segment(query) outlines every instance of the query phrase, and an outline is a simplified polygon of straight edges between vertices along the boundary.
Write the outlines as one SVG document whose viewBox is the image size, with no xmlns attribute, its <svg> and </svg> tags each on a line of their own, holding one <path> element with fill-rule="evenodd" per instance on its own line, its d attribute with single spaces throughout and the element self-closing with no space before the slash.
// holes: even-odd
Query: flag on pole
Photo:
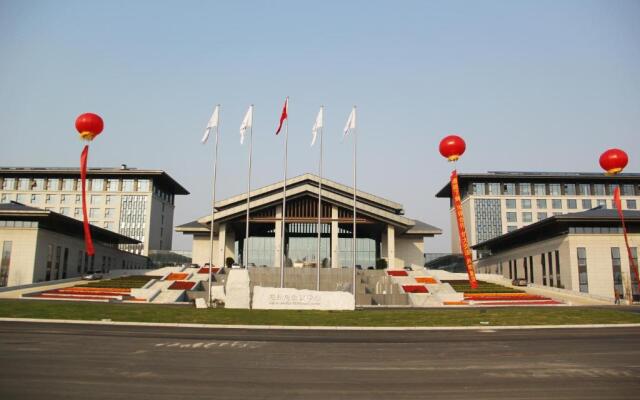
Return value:
<svg viewBox="0 0 640 400">
<path fill-rule="evenodd" d="M 344 128 L 343 133 L 344 131 L 343 138 L 347 136 L 350 132 L 356 128 L 356 107 L 354 106 L 348 118 L 348 120 Z"/>
<path fill-rule="evenodd" d="M 246 114 L 245 115 L 240 128 L 240 133 L 241 137 L 240 140 L 240 144 L 243 144 L 246 131 L 251 128 L 252 124 L 252 116 L 253 106 L 250 106 Z"/>
<path fill-rule="evenodd" d="M 283 125 L 284 119 L 285 121 L 288 117 L 288 96 L 285 100 L 278 127 L 275 134 L 278 135 L 280 132 Z"/>
<path fill-rule="evenodd" d="M 312 147 L 315 143 L 317 136 L 318 131 L 323 128 L 323 107 L 321 107 L 318 114 L 317 115 L 315 122 L 312 129 L 312 140 L 311 145 Z"/>
<path fill-rule="evenodd" d="M 201 140 L 201 141 L 204 145 L 208 139 L 211 130 L 218 127 L 219 115 L 219 105 L 217 105 L 214 110 L 207 125 L 203 136 Z"/>
</svg>

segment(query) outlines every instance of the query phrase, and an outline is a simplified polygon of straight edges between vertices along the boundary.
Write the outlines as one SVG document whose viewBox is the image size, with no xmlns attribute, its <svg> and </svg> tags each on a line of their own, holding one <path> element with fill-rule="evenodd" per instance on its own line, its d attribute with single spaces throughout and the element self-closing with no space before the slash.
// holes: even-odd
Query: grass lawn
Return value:
<svg viewBox="0 0 640 400">
<path fill-rule="evenodd" d="M 472 289 L 470 285 L 468 280 L 443 280 L 442 283 L 449 283 L 455 291 L 459 292 L 470 293 L 524 293 L 524 290 L 515 289 L 508 287 L 488 282 L 482 281 L 478 281 L 478 286 L 476 289 Z"/>
<path fill-rule="evenodd" d="M 56 301 L 26 300 L 0 300 L 0 317 L 93 320 L 110 319 L 114 321 L 221 324 L 280 325 L 314 326 L 481 326 L 480 321 L 489 322 L 488 326 L 513 325 L 585 324 L 624 323 L 640 323 L 640 314 L 612 308 L 537 307 L 525 308 L 521 307 L 480 309 L 435 309 L 399 310 L 313 311 L 198 309 L 187 306 L 91 303 Z"/>
</svg>

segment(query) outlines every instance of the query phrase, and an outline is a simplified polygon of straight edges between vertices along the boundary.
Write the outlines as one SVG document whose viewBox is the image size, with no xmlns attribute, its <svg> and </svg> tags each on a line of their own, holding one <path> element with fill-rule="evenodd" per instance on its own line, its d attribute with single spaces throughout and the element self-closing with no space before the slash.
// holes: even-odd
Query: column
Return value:
<svg viewBox="0 0 640 400">
<path fill-rule="evenodd" d="M 214 266 L 219 267 L 225 266 L 225 262 L 226 234 L 226 223 L 220 223 L 219 226 L 219 230 L 217 243 L 217 252 L 212 262 L 213 262 Z"/>
<path fill-rule="evenodd" d="M 388 269 L 395 269 L 395 228 L 391 225 L 387 225 L 387 233 L 386 237 L 387 241 L 387 253 Z"/>
<path fill-rule="evenodd" d="M 273 267 L 279 268 L 281 264 L 281 259 L 282 237 L 282 220 L 281 222 L 282 214 L 282 206 L 276 206 L 276 210 L 275 215 L 276 215 L 274 245 L 274 258 Z"/>
<path fill-rule="evenodd" d="M 339 231 L 338 220 L 338 207 L 333 204 L 331 212 L 331 268 L 339 268 L 339 242 L 338 235 Z"/>
</svg>

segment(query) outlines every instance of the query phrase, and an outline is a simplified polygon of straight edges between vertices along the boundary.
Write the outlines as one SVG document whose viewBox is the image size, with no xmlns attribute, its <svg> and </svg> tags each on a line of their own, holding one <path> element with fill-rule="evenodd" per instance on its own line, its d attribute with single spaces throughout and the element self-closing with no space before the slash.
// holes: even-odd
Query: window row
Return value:
<svg viewBox="0 0 640 400">
<path fill-rule="evenodd" d="M 45 190 L 52 191 L 81 191 L 82 186 L 81 179 L 71 178 L 3 178 L 1 186 L 3 190 L 34 190 L 41 191 Z M 135 192 L 149 192 L 151 189 L 151 180 L 147 179 L 110 179 L 95 178 L 91 179 L 87 179 L 86 189 L 90 191 Z"/>
<path fill-rule="evenodd" d="M 543 196 L 576 195 L 590 196 L 593 195 L 613 195 L 615 188 L 620 186 L 621 195 L 626 196 L 640 195 L 640 185 L 626 184 L 621 185 L 617 184 L 604 184 L 598 183 L 594 184 L 582 183 L 578 184 L 574 183 L 513 183 L 495 183 L 475 182 L 471 184 L 471 193 L 477 195 L 513 195 L 532 196 L 530 195 Z"/>
<path fill-rule="evenodd" d="M 586 210 L 596 207 L 602 207 L 606 208 L 608 203 L 606 199 L 598 199 L 594 200 L 590 199 L 550 199 L 550 202 L 546 199 L 535 199 L 536 208 L 541 209 L 549 209 L 549 205 L 551 209 L 561 209 L 565 208 L 570 209 L 578 209 L 578 204 L 580 204 L 582 209 Z M 637 201 L 634 199 L 628 199 L 623 202 L 626 207 L 626 209 L 633 210 L 637 209 Z M 531 209 L 533 204 L 532 199 L 520 199 L 520 208 L 525 209 Z M 517 209 L 517 199 L 505 199 L 505 208 L 510 209 Z"/>
</svg>

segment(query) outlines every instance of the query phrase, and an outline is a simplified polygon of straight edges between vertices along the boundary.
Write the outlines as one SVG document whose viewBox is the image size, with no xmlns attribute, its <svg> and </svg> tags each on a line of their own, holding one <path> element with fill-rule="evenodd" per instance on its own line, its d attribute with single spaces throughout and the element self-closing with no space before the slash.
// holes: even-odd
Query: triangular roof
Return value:
<svg viewBox="0 0 640 400">
<path fill-rule="evenodd" d="M 433 235 L 443 233 L 440 229 L 431 225 L 405 217 L 403 206 L 396 202 L 358 190 L 356 194 L 357 198 L 357 212 L 362 215 L 391 224 L 400 228 L 402 233 L 420 235 Z M 322 192 L 323 202 L 327 202 L 346 209 L 353 209 L 353 188 L 327 179 L 322 178 Z M 251 191 L 250 196 L 251 212 L 283 203 L 283 180 L 276 183 Z M 287 180 L 287 201 L 304 196 L 318 197 L 320 178 L 316 175 L 307 173 Z M 223 221 L 243 215 L 246 211 L 247 193 L 216 202 L 215 222 Z M 208 215 L 178 227 L 175 230 L 186 233 L 208 232 L 212 216 Z"/>
</svg>

